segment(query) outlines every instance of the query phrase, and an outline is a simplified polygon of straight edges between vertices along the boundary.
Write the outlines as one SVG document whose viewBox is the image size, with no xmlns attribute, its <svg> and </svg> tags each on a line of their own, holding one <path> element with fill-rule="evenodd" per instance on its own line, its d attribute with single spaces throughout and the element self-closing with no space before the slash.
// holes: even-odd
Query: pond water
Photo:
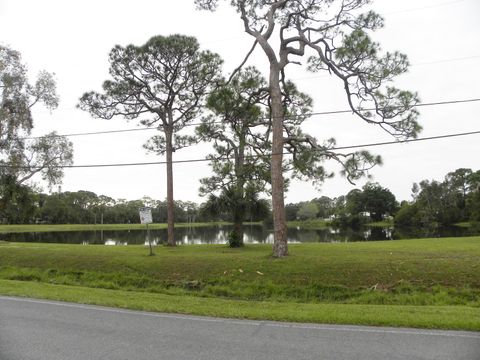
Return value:
<svg viewBox="0 0 480 360">
<path fill-rule="evenodd" d="M 445 228 L 427 231 L 427 230 L 415 231 L 404 229 L 395 229 L 391 227 L 374 227 L 359 229 L 338 229 L 330 228 L 315 230 L 310 230 L 298 228 L 288 228 L 288 243 L 337 242 L 370 241 L 405 239 L 412 238 L 460 236 L 480 235 L 480 229 L 472 229 L 456 227 Z M 16 242 L 59 243 L 76 244 L 129 245 L 148 244 L 147 230 L 105 231 L 92 231 L 50 232 L 22 233 L 6 233 L 0 234 L 0 240 Z M 232 226 L 220 226 L 175 228 L 175 236 L 178 244 L 225 244 Z M 244 229 L 244 243 L 273 243 L 273 232 L 259 225 L 247 225 Z M 166 229 L 150 230 L 149 239 L 155 245 L 166 243 L 167 233 Z"/>
</svg>

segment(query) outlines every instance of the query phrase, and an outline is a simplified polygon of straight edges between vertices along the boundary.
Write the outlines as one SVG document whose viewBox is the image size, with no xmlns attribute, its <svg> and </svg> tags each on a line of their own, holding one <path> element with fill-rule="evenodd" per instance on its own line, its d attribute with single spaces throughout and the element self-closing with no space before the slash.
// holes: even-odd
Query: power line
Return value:
<svg viewBox="0 0 480 360">
<path fill-rule="evenodd" d="M 420 66 L 434 64 L 443 63 L 460 61 L 473 59 L 480 58 L 480 55 L 471 55 L 473 56 L 459 57 L 460 58 L 441 59 L 432 61 L 415 63 L 410 66 Z"/>
<path fill-rule="evenodd" d="M 480 134 L 480 129 L 479 131 L 475 131 L 442 135 L 412 139 L 391 141 L 374 143 L 370 143 L 336 147 L 325 149 L 326 151 L 342 150 L 347 150 L 351 149 L 381 146 L 389 145 L 432 140 Z M 54 168 L 89 168 L 112 167 L 142 166 L 151 165 L 163 165 L 168 163 L 165 161 L 159 161 L 155 162 L 147 162 L 125 163 L 103 164 L 72 165 L 57 166 Z M 199 159 L 175 160 L 171 162 L 175 164 L 187 163 L 191 163 L 212 161 L 212 159 L 206 158 L 202 158 Z M 20 169 L 24 168 L 37 169 L 40 167 L 29 167 L 15 166 L 7 164 L 0 164 L 0 168 L 15 168 Z M 248 156 L 248 158 L 260 158 L 259 154 L 258 155 Z M 278 154 L 270 153 L 272 154 L 265 154 L 265 156 L 273 156 Z M 282 153 L 282 155 L 289 155 L 288 151 L 287 153 Z"/>
<path fill-rule="evenodd" d="M 456 58 L 452 58 L 435 60 L 415 63 L 411 64 L 410 67 L 422 66 L 436 64 L 454 62 L 480 58 L 480 55 L 471 55 L 473 56 L 468 56 Z M 325 73 L 317 76 L 308 76 L 296 78 L 292 78 L 291 80 L 313 80 L 321 78 L 325 78 L 330 77 L 330 75 Z"/>
<path fill-rule="evenodd" d="M 451 1 L 437 4 L 428 6 L 414 8 L 401 10 L 390 12 L 385 13 L 385 15 L 391 15 L 403 13 L 408 12 L 419 11 L 434 8 L 451 5 L 462 2 L 464 2 L 467 0 L 458 0 L 454 1 Z"/>
<path fill-rule="evenodd" d="M 154 130 L 158 127 L 144 127 L 142 128 L 124 129 L 93 132 L 78 133 L 60 134 L 56 136 L 61 137 L 61 136 L 68 137 L 73 137 L 82 136 L 97 135 L 117 133 L 130 132 L 142 131 L 149 130 Z M 451 100 L 446 101 L 423 103 L 413 105 L 413 107 L 417 107 L 436 106 L 454 104 L 476 102 L 480 101 L 480 98 L 475 98 L 471 99 Z M 348 113 L 352 113 L 351 109 L 345 110 L 334 110 L 330 111 L 314 112 L 306 114 L 301 116 L 315 116 L 330 115 Z M 42 138 L 45 136 L 35 136 L 33 137 L 24 137 L 18 138 L 21 140 L 30 140 Z M 189 123 L 184 126 L 197 126 L 202 124 L 200 123 Z M 366 109 L 362 109 L 362 111 L 373 111 L 378 110 L 375 108 L 370 108 Z M 285 119 L 293 119 L 300 116 L 287 116 Z M 216 121 L 215 123 L 223 123 L 220 121 Z"/>
<path fill-rule="evenodd" d="M 470 55 L 472 56 L 467 56 L 455 58 L 451 58 L 435 60 L 420 62 L 411 64 L 410 67 L 421 66 L 435 64 L 453 62 L 461 61 L 480 58 L 480 55 Z M 289 79 L 292 80 L 312 80 L 314 79 L 330 77 L 329 73 L 316 76 L 308 76 Z M 45 113 L 44 112 L 52 113 L 52 110 L 35 109 L 35 112 Z M 66 107 L 61 110 L 77 110 L 77 107 Z M 70 94 L 72 93 L 67 93 Z"/>
<path fill-rule="evenodd" d="M 374 143 L 369 143 L 361 145 L 357 145 L 340 147 L 333 148 L 333 150 L 340 150 L 357 148 L 362 147 L 370 147 L 387 145 L 396 144 L 415 142 L 431 140 L 456 137 L 472 135 L 476 134 L 480 134 L 480 131 L 472 131 L 470 132 L 465 132 L 461 133 L 449 134 L 435 136 L 419 138 L 403 140 L 404 141 L 394 141 Z"/>
<path fill-rule="evenodd" d="M 454 104 L 474 102 L 476 102 L 480 101 L 480 98 L 475 98 L 471 99 L 455 100 L 436 102 L 424 103 L 417 104 L 412 106 L 413 107 L 437 106 L 441 105 Z M 326 111 L 322 112 L 314 112 L 306 115 L 308 115 L 309 116 L 324 115 L 339 114 L 346 113 L 350 113 L 354 112 L 351 109 L 347 110 Z M 373 111 L 378 110 L 375 108 L 365 108 L 367 109 L 362 109 L 362 111 Z"/>
<path fill-rule="evenodd" d="M 61 136 L 68 137 L 84 136 L 93 135 L 97 135 L 114 133 L 131 132 L 148 130 L 157 129 L 156 127 L 147 127 L 143 128 L 124 129 L 116 130 L 111 130 L 94 132 L 76 133 L 65 134 L 63 135 L 59 134 L 54 137 L 63 137 Z M 34 137 L 25 137 L 19 139 L 26 140 L 27 140 L 43 138 L 45 136 L 38 136 Z"/>
</svg>

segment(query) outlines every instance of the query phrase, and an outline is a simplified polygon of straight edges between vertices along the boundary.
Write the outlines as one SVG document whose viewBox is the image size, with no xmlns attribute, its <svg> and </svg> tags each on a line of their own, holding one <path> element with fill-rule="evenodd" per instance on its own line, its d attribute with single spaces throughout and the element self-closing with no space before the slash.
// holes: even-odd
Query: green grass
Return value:
<svg viewBox="0 0 480 360">
<path fill-rule="evenodd" d="M 314 219 L 316 220 L 292 221 L 287 222 L 287 227 L 298 227 L 309 230 L 324 229 L 331 227 L 331 221 L 320 219 Z M 385 221 L 372 222 L 364 224 L 367 226 L 374 227 L 386 227 L 393 226 L 393 220 L 383 220 Z"/>
<path fill-rule="evenodd" d="M 287 224 L 288 227 L 299 227 L 303 229 L 309 230 L 322 229 L 328 228 L 330 226 L 330 222 L 322 219 L 314 219 L 316 220 L 292 221 L 288 221 Z"/>
<path fill-rule="evenodd" d="M 181 312 L 207 315 L 258 318 L 277 320 L 309 321 L 447 328 L 480 329 L 480 237 L 452 238 L 330 244 L 321 243 L 290 245 L 290 256 L 283 259 L 272 259 L 270 245 L 248 245 L 240 249 L 230 249 L 222 245 L 192 245 L 173 248 L 160 246 L 155 249 L 156 256 L 148 257 L 148 250 L 142 246 L 109 247 L 105 246 L 13 243 L 0 242 L 0 293 L 82 302 L 86 302 L 97 293 L 94 303 L 138 309 Z M 157 299 L 154 304 L 147 307 L 148 299 Z M 310 321 L 303 311 L 313 314 Z M 71 297 L 58 297 L 71 291 Z"/>
<path fill-rule="evenodd" d="M 288 221 L 287 226 L 292 228 L 297 227 L 308 230 L 312 230 L 323 229 L 329 228 L 331 225 L 331 221 L 320 219 L 314 219 L 316 220 L 292 221 Z M 385 221 L 372 222 L 364 224 L 367 226 L 374 227 L 386 227 L 393 226 L 393 220 L 383 220 Z"/>
<path fill-rule="evenodd" d="M 375 227 L 389 227 L 394 225 L 393 220 L 382 220 L 384 221 L 371 222 L 366 224 L 366 226 Z"/>
<path fill-rule="evenodd" d="M 0 233 L 40 232 L 55 232 L 59 231 L 63 232 L 74 231 L 114 230 L 139 230 L 147 228 L 142 224 L 20 224 L 18 225 L 0 225 Z M 326 228 L 329 226 L 328 222 L 321 220 L 314 220 L 312 221 L 298 221 L 288 222 L 288 227 L 301 227 L 305 229 L 321 229 Z M 194 223 L 175 223 L 175 227 L 179 228 L 186 227 L 204 227 L 226 225 L 233 225 L 229 222 L 196 222 Z M 167 229 L 167 223 L 154 223 L 149 225 L 149 229 Z M 262 222 L 245 222 L 244 225 L 262 225 Z"/>
<path fill-rule="evenodd" d="M 456 226 L 465 228 L 469 228 L 473 227 L 480 228 L 480 222 L 476 221 L 472 221 L 468 222 L 462 222 L 454 224 Z"/>
<path fill-rule="evenodd" d="M 141 292 L 99 289 L 94 289 L 72 286 L 43 284 L 32 282 L 0 280 L 0 292 L 5 295 L 22 296 L 107 306 L 137 310 L 175 313 L 234 318 L 283 321 L 311 323 L 369 325 L 380 326 L 394 326 L 445 329 L 470 330 L 480 330 L 480 312 L 478 308 L 459 306 L 407 306 L 373 305 L 325 304 L 315 304 L 263 301 L 256 302 L 215 298 L 215 299 L 192 296 L 180 296 Z"/>
<path fill-rule="evenodd" d="M 106 230 L 136 230 L 145 229 L 147 225 L 141 224 L 37 224 L 33 225 L 0 225 L 0 233 L 38 232 L 51 232 L 60 231 L 64 232 L 71 231 L 83 231 Z M 230 223 L 222 222 L 209 222 L 205 223 L 176 223 L 174 227 L 203 227 L 221 225 L 227 225 Z M 149 229 L 167 229 L 167 224 L 163 223 L 159 223 L 157 224 L 149 224 Z"/>
</svg>

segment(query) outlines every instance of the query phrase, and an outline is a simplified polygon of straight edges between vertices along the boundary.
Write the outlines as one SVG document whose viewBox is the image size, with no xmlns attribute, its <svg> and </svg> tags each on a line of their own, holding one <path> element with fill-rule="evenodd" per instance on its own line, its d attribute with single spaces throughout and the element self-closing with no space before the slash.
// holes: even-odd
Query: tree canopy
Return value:
<svg viewBox="0 0 480 360">
<path fill-rule="evenodd" d="M 18 185 L 23 184 L 32 178 L 35 174 L 40 174 L 49 186 L 60 183 L 63 176 L 62 166 L 67 166 L 73 164 L 73 145 L 68 139 L 53 132 L 41 137 L 28 138 L 34 126 L 31 108 L 37 104 L 42 104 L 48 109 L 54 110 L 58 105 L 59 100 L 56 91 L 56 85 L 53 75 L 45 71 L 40 72 L 34 84 L 29 83 L 27 75 L 27 68 L 22 62 L 20 53 L 5 46 L 0 46 L 0 177 L 4 178 L 3 185 L 10 184 L 12 189 L 19 189 Z"/>
<path fill-rule="evenodd" d="M 136 119 L 142 124 L 149 126 L 155 125 L 162 134 L 152 137 L 144 147 L 161 155 L 166 153 L 168 218 L 168 244 L 174 247 L 174 215 L 172 153 L 189 145 L 196 140 L 192 137 L 179 134 L 182 129 L 198 115 L 203 100 L 218 78 L 222 62 L 218 55 L 207 51 L 200 51 L 196 38 L 177 34 L 169 36 L 154 36 L 141 46 L 129 45 L 125 47 L 118 45 L 112 49 L 109 56 L 111 80 L 103 82 L 104 93 L 88 92 L 81 97 L 79 107 L 99 118 L 108 119 L 118 116 L 131 120 Z"/>
<path fill-rule="evenodd" d="M 263 126 L 265 114 L 265 108 L 268 98 L 268 93 L 264 91 L 265 81 L 258 71 L 253 68 L 248 68 L 239 72 L 227 82 L 225 81 L 208 97 L 207 108 L 211 111 L 211 115 L 203 118 L 202 123 L 196 130 L 198 137 L 208 142 L 213 141 L 214 154 L 209 155 L 210 164 L 214 173 L 211 177 L 201 179 L 200 195 L 209 196 L 207 205 L 210 210 L 227 210 L 231 215 L 230 220 L 234 222 L 234 228 L 229 237 L 231 247 L 243 246 L 243 223 L 248 212 L 251 216 L 262 209 L 268 213 L 268 205 L 257 196 L 268 190 L 269 176 L 269 168 L 266 154 L 269 150 L 268 141 L 256 128 Z"/>
<path fill-rule="evenodd" d="M 383 18 L 372 11 L 362 13 L 362 9 L 370 0 L 325 0 L 321 1 L 301 0 L 258 0 L 233 0 L 229 3 L 238 11 L 246 33 L 254 38 L 254 46 L 259 45 L 263 51 L 269 64 L 269 81 L 268 86 L 270 97 L 272 136 L 271 174 L 272 184 L 272 200 L 274 224 L 274 256 L 280 257 L 288 254 L 284 200 L 283 155 L 284 148 L 289 142 L 307 146 L 314 150 L 309 157 L 310 163 L 320 162 L 327 159 L 334 159 L 343 165 L 342 173 L 351 181 L 365 175 L 367 170 L 381 162 L 380 157 L 374 156 L 363 150 L 351 153 L 334 152 L 335 142 L 332 138 L 323 143 L 304 135 L 298 130 L 285 135 L 284 123 L 287 117 L 282 105 L 282 86 L 287 89 L 286 67 L 290 64 L 301 64 L 297 59 L 308 56 L 308 69 L 312 71 L 325 71 L 338 79 L 343 85 L 348 103 L 353 113 L 366 122 L 377 125 L 397 138 L 415 137 L 420 129 L 417 119 L 418 112 L 412 107 L 419 102 L 416 93 L 398 89 L 390 85 L 394 77 L 405 72 L 409 66 L 406 56 L 398 52 L 380 54 L 380 46 L 370 38 L 369 32 L 383 27 Z M 195 0 L 200 9 L 215 10 L 221 0 Z"/>
</svg>

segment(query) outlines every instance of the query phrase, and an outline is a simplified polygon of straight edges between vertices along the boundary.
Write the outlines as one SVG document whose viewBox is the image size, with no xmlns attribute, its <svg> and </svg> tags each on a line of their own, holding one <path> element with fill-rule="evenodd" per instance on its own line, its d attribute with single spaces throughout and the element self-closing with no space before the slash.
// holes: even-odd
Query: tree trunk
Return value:
<svg viewBox="0 0 480 360">
<path fill-rule="evenodd" d="M 239 247 L 243 246 L 243 225 L 245 214 L 245 193 L 244 189 L 245 181 L 244 167 L 245 157 L 245 136 L 246 138 L 245 130 L 242 130 L 239 134 L 239 146 L 236 154 L 235 165 L 235 174 L 236 180 L 234 196 L 233 213 L 233 219 L 234 227 L 232 233 L 233 236 L 230 242 L 230 247 Z"/>
<path fill-rule="evenodd" d="M 236 205 L 233 211 L 233 220 L 234 222 L 233 229 L 232 233 L 233 237 L 230 241 L 230 247 L 242 247 L 243 245 L 243 239 L 244 233 L 243 228 L 244 214 L 243 203 L 239 206 Z"/>
<path fill-rule="evenodd" d="M 168 225 L 167 232 L 167 246 L 176 246 L 174 235 L 174 210 L 173 187 L 173 179 L 172 158 L 173 148 L 172 144 L 173 130 L 172 126 L 168 126 L 165 132 L 166 148 L 166 152 L 167 184 L 167 221 Z"/>
<path fill-rule="evenodd" d="M 283 257 L 288 255 L 287 232 L 285 211 L 284 202 L 284 184 L 282 163 L 283 159 L 283 121 L 284 119 L 282 101 L 282 96 L 280 86 L 278 66 L 271 64 L 270 69 L 269 87 L 271 99 L 272 121 L 272 147 L 271 170 L 272 194 L 272 205 L 274 232 L 273 257 Z"/>
</svg>

